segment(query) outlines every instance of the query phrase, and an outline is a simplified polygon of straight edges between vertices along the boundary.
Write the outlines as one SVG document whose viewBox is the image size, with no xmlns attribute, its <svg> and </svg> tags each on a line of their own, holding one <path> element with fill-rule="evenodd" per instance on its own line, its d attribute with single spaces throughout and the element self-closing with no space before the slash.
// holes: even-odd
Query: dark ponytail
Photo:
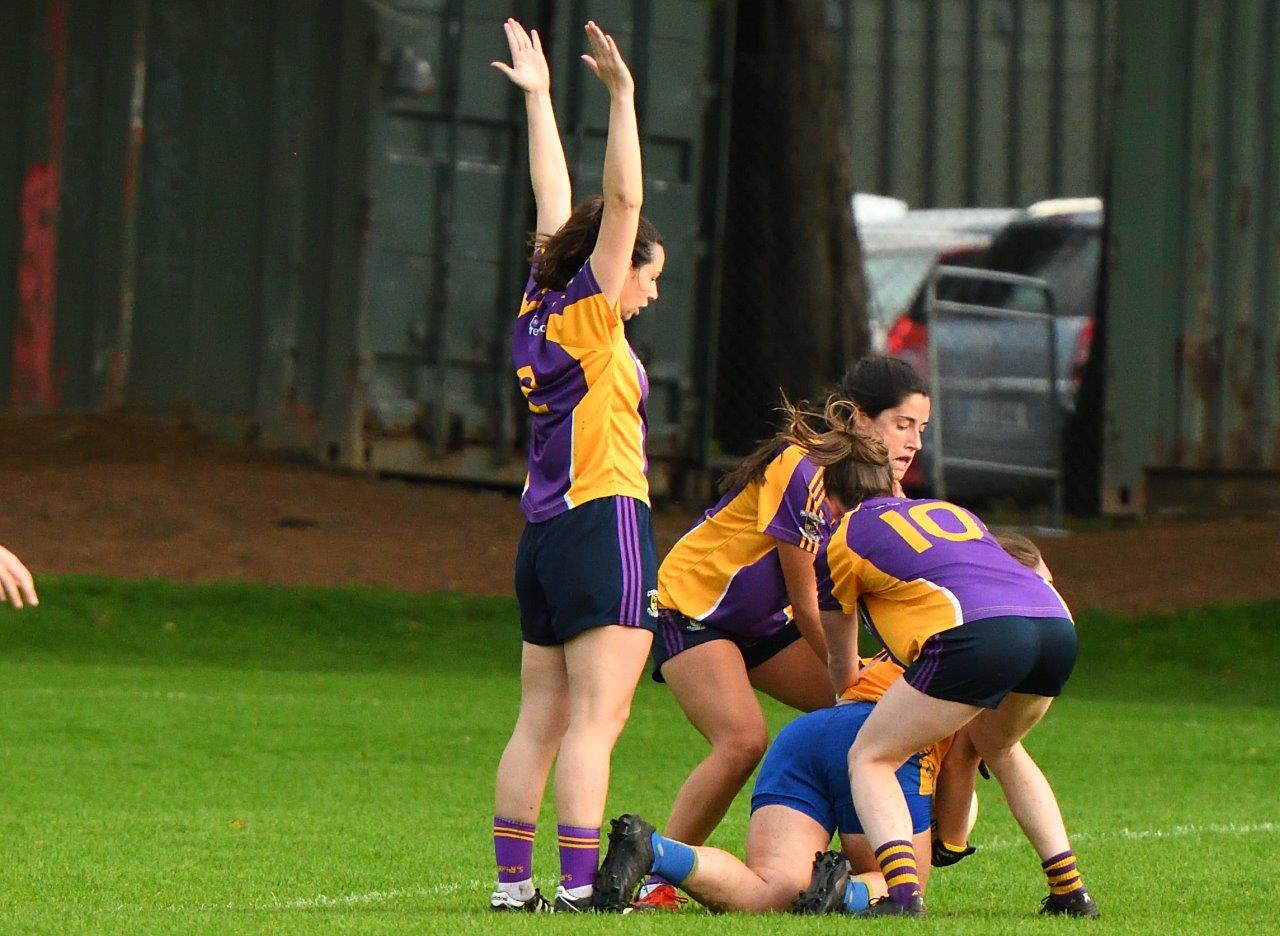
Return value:
<svg viewBox="0 0 1280 936">
<path fill-rule="evenodd" d="M 556 232 L 548 236 L 535 234 L 530 239 L 535 282 L 541 287 L 562 292 L 591 256 L 597 240 L 603 215 L 603 197 L 596 196 L 576 205 L 570 216 Z M 654 246 L 662 243 L 660 234 L 652 223 L 641 215 L 630 262 L 634 269 L 654 260 Z"/>
</svg>

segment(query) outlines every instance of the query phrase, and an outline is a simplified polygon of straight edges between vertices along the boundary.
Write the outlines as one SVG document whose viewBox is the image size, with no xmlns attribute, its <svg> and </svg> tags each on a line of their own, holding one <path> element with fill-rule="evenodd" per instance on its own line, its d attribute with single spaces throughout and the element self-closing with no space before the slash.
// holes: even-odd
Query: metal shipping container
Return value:
<svg viewBox="0 0 1280 936">
<path fill-rule="evenodd" d="M 1153 17 L 1136 3 L 1120 6 L 1119 83 L 1111 206 L 1110 281 L 1108 300 L 1104 507 L 1114 512 L 1135 512 L 1150 507 L 1221 503 L 1242 506 L 1259 497 L 1277 505 L 1280 479 L 1280 3 L 1275 0 L 1178 0 Z"/>
<path fill-rule="evenodd" d="M 660 305 L 631 331 L 652 376 L 651 437 L 659 488 L 665 465 L 697 461 L 704 436 L 707 331 L 715 318 L 716 232 L 723 180 L 724 80 L 731 57 L 733 5 L 684 0 L 538 3 L 464 0 L 224 0 L 29 0 L 6 6 L 0 37 L 0 116 L 15 132 L 0 134 L 0 208 L 10 220 L 0 241 L 0 333 L 14 336 L 0 370 L 11 406 L 97 408 L 116 406 L 173 414 L 272 446 L 308 451 L 325 462 L 432 476 L 519 481 L 524 474 L 524 406 L 508 366 L 507 340 L 527 268 L 527 232 L 532 224 L 522 99 L 489 62 L 507 54 L 499 25 L 508 14 L 540 27 L 552 57 L 558 114 L 579 198 L 598 190 L 607 119 L 606 93 L 578 60 L 584 20 L 595 17 L 618 36 L 635 72 L 646 165 L 646 211 L 663 231 L 670 254 Z"/>
<path fill-rule="evenodd" d="M 915 207 L 1021 206 L 1043 198 L 1098 195 L 1102 191 L 1110 109 L 1117 0 L 832 0 L 830 10 L 838 41 L 857 189 L 902 198 Z"/>
</svg>

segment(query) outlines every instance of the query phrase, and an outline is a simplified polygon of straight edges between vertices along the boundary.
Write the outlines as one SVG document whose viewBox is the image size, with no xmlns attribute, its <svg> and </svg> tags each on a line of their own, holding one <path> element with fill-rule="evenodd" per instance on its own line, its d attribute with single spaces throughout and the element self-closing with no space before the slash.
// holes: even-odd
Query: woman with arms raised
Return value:
<svg viewBox="0 0 1280 936">
<path fill-rule="evenodd" d="M 571 913 L 591 907 L 612 748 L 627 719 L 655 626 L 656 557 L 650 526 L 645 448 L 647 377 L 624 334 L 623 323 L 655 299 L 665 256 L 657 231 L 640 216 L 643 189 L 633 81 L 613 39 L 591 21 L 585 26 L 592 53 L 581 58 L 609 91 L 611 101 L 601 196 L 571 208 L 571 186 L 551 103 L 549 74 L 539 37 L 509 19 L 504 26 L 513 61 L 492 63 L 524 92 L 528 122 L 530 166 L 537 213 L 533 262 L 511 338 L 513 363 L 530 411 L 529 472 L 521 502 L 527 521 L 514 570 L 523 636 L 520 715 L 498 766 L 493 831 L 498 880 L 489 905 L 495 911 L 547 911 L 553 907 L 533 886 L 531 863 L 535 827 L 551 765 L 556 763 L 556 802 L 561 870 L 553 909 Z"/>
</svg>

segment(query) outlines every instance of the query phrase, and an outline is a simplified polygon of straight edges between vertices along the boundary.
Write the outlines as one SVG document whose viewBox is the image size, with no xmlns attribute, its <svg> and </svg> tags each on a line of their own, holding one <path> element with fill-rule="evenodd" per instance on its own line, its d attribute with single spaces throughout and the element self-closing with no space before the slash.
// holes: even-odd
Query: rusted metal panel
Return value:
<svg viewBox="0 0 1280 936">
<path fill-rule="evenodd" d="M 1280 5 L 1272 0 L 1203 0 L 1170 4 L 1168 15 L 1156 19 L 1127 4 L 1120 9 L 1121 75 L 1116 114 L 1108 332 L 1106 449 L 1104 464 L 1104 505 L 1118 513 L 1147 508 L 1147 474 L 1161 471 L 1161 491 L 1170 490 L 1169 478 L 1237 473 L 1280 479 L 1280 189 L 1280 93 Z"/>
<path fill-rule="evenodd" d="M 653 455 L 674 465 L 701 457 L 710 377 L 699 338 L 714 320 L 722 176 L 724 25 L 733 4 L 683 0 L 545 3 L 490 0 L 221 0 L 23 0 L 0 7 L 0 119 L 15 131 L 0 138 L 1 272 L 10 298 L 0 304 L 0 387 L 15 406 L 136 409 L 171 415 L 346 466 L 519 483 L 524 469 L 523 414 L 505 346 L 525 268 L 531 214 L 522 101 L 488 63 L 504 52 L 499 25 L 511 13 L 541 26 L 555 58 L 562 123 L 581 196 L 598 189 L 607 114 L 602 91 L 577 60 L 583 20 L 597 15 L 619 34 L 635 70 L 646 154 L 647 209 L 664 230 L 671 249 L 661 318 L 635 327 L 633 341 L 650 363 Z"/>
</svg>

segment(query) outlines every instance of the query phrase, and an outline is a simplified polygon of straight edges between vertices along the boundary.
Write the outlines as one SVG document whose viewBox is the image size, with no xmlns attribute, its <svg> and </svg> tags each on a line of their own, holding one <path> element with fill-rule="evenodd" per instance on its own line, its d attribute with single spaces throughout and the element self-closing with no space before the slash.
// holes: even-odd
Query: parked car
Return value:
<svg viewBox="0 0 1280 936">
<path fill-rule="evenodd" d="M 929 377 L 930 341 L 936 341 L 933 358 L 950 363 L 942 368 L 948 380 L 961 379 L 952 393 L 944 393 L 934 419 L 943 433 L 947 461 L 957 458 L 969 463 L 947 469 L 947 496 L 969 501 L 1000 495 L 1031 496 L 1044 492 L 1046 481 L 984 469 L 983 461 L 1019 465 L 1035 470 L 1056 464 L 1060 427 L 1072 410 L 1083 364 L 1088 359 L 1097 307 L 1101 267 L 1102 203 L 1096 198 L 1037 203 L 1004 226 L 971 264 L 1009 277 L 954 276 L 933 274 L 938 301 L 996 310 L 1052 313 L 1057 411 L 1046 408 L 1054 398 L 1047 377 L 1043 326 L 1012 316 L 948 313 L 942 334 L 930 335 L 925 292 L 888 327 L 885 351 L 909 361 Z M 930 490 L 934 460 L 927 445 L 907 482 L 917 492 Z"/>
<path fill-rule="evenodd" d="M 859 194 L 855 199 L 855 216 L 862 248 L 872 346 L 875 351 L 885 352 L 890 331 L 898 320 L 920 305 L 926 280 L 941 265 L 963 266 L 978 263 L 989 247 L 996 232 L 1025 213 L 1019 209 L 937 209 L 909 210 L 903 201 Z"/>
</svg>

